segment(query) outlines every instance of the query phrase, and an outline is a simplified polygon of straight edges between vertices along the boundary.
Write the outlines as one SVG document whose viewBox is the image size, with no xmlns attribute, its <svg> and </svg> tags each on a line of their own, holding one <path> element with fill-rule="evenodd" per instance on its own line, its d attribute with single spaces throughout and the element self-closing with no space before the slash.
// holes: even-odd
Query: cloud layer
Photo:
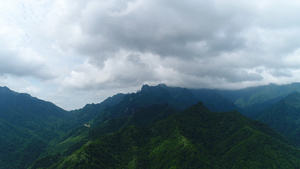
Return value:
<svg viewBox="0 0 300 169">
<path fill-rule="evenodd" d="M 27 92 L 44 99 L 50 100 L 66 109 L 81 108 L 85 103 L 98 102 L 113 94 L 120 92 L 134 92 L 144 83 L 152 84 L 165 83 L 172 86 L 178 86 L 194 88 L 222 88 L 233 89 L 272 83 L 284 84 L 300 80 L 300 49 L 298 45 L 300 40 L 299 2 L 295 0 L 288 2 L 281 0 L 274 1 L 266 0 L 254 1 L 212 0 L 190 0 L 186 1 L 168 0 L 88 0 L 82 1 L 60 0 L 47 0 L 43 1 L 31 0 L 20 1 L 16 0 L 2 0 L 0 6 L 0 85 L 6 85 L 18 91 Z"/>
</svg>

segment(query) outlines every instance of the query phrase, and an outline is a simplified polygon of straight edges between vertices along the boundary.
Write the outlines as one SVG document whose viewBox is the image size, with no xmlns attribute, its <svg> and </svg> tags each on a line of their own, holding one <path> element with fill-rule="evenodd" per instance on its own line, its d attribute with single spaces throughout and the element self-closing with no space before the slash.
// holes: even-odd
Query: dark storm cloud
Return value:
<svg viewBox="0 0 300 169">
<path fill-rule="evenodd" d="M 218 58 L 208 67 L 200 62 L 188 71 L 194 71 L 187 74 L 196 75 L 200 78 L 207 76 L 222 78 L 229 82 L 237 82 L 247 80 L 259 80 L 263 77 L 255 74 L 237 73 L 231 68 L 238 69 L 242 69 L 245 65 L 237 63 L 233 66 L 226 64 L 233 61 L 228 61 L 229 57 L 223 58 L 219 56 L 224 55 L 237 53 L 247 48 L 247 40 L 244 33 L 254 22 L 257 9 L 255 5 L 245 1 L 237 2 L 210 1 L 206 0 L 200 1 L 161 1 L 151 0 L 141 1 L 137 0 L 127 1 L 93 1 L 77 2 L 74 8 L 69 8 L 74 15 L 65 18 L 59 21 L 63 27 L 58 31 L 58 35 L 70 33 L 71 37 L 77 37 L 70 40 L 61 39 L 60 43 L 67 48 L 70 48 L 88 57 L 91 64 L 98 65 L 99 69 L 103 69 L 107 60 L 115 57 L 121 51 L 137 52 L 141 54 L 151 53 L 160 57 L 158 66 L 164 67 L 164 71 L 168 70 L 176 74 L 185 74 L 180 71 L 197 59 L 205 59 Z M 114 71 L 111 75 L 113 79 L 117 79 L 118 83 L 122 84 L 122 79 L 125 84 L 133 79 L 137 73 L 133 71 L 131 76 L 124 75 L 120 76 Z M 156 71 L 152 71 L 152 75 L 148 77 L 147 81 L 163 81 L 162 77 L 155 75 Z M 166 63 L 164 58 L 178 58 L 174 64 L 179 66 L 177 67 Z M 144 66 L 143 72 L 148 75 L 151 71 L 152 67 Z M 185 60 L 189 60 L 186 66 L 180 63 Z M 128 58 L 127 63 L 138 64 Z M 248 56 L 254 58 L 260 56 Z M 131 57 L 130 53 L 127 58 Z M 72 28 L 73 32 L 68 28 Z"/>
<path fill-rule="evenodd" d="M 228 79 L 229 82 L 233 82 L 250 81 L 258 81 L 263 79 L 264 78 L 260 75 L 256 73 L 250 73 L 244 70 L 233 70 L 229 71 L 229 74 L 225 75 L 225 78 Z"/>
<path fill-rule="evenodd" d="M 121 49 L 142 52 L 148 52 L 159 55 L 162 57 L 210 57 L 216 55 L 223 51 L 234 51 L 244 46 L 244 39 L 239 33 L 252 22 L 252 12 L 247 4 L 238 2 L 239 8 L 232 7 L 232 10 L 224 8 L 222 2 L 205 0 L 201 1 L 139 1 L 112 1 L 111 3 L 100 1 L 90 1 L 78 11 L 80 19 L 75 22 L 70 22 L 71 26 L 77 26 L 80 32 L 78 40 L 82 42 L 73 42 L 76 50 L 93 57 L 104 57 Z"/>
</svg>

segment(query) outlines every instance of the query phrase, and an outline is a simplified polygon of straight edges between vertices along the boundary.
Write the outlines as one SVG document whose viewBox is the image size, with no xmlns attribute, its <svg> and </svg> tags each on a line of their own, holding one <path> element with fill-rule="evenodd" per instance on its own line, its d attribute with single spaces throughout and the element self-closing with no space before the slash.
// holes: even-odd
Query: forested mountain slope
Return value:
<svg viewBox="0 0 300 169">
<path fill-rule="evenodd" d="M 266 111 L 262 112 L 258 119 L 259 120 L 271 126 L 274 130 L 279 132 L 295 143 L 299 146 L 300 146 L 300 93 L 296 92 L 289 95 L 285 98 L 283 99 L 279 102 L 269 107 Z"/>
<path fill-rule="evenodd" d="M 0 144 L 1 148 L 0 155 L 0 168 L 26 168 L 30 166 L 45 150 L 48 145 L 53 141 L 60 138 L 67 129 L 62 126 L 66 122 L 69 115 L 67 112 L 51 103 L 32 97 L 27 94 L 19 93 L 12 91 L 6 87 L 0 87 Z"/>
<path fill-rule="evenodd" d="M 147 126 L 142 126 L 135 124 L 127 126 L 119 131 L 104 135 L 92 141 L 88 142 L 81 148 L 57 163 L 49 168 L 296 168 L 300 167 L 300 151 L 287 144 L 287 142 L 279 135 L 274 132 L 265 125 L 246 118 L 237 112 L 217 113 L 213 113 L 206 109 L 202 103 L 193 106 L 189 109 L 178 115 L 174 115 L 166 119 Z"/>
<path fill-rule="evenodd" d="M 298 114 L 299 110 L 300 94 L 294 91 L 300 91 L 300 83 L 294 83 L 289 85 L 271 85 L 248 88 L 240 90 L 191 89 L 172 87 L 162 84 L 155 86 L 143 85 L 140 91 L 133 93 L 115 95 L 100 103 L 87 105 L 81 109 L 67 112 L 51 103 L 29 96 L 31 95 L 14 92 L 6 87 L 0 87 L 0 142 L 2 151 L 0 151 L 0 165 L 4 168 L 33 168 L 62 168 L 80 166 L 85 167 L 142 168 L 161 168 L 165 166 L 177 168 L 192 166 L 203 168 L 239 168 L 243 166 L 262 168 L 287 167 L 295 168 L 299 167 L 299 150 L 293 147 L 288 140 L 261 123 L 247 119 L 243 114 L 266 123 L 286 137 L 299 145 L 299 139 Z M 200 100 L 201 104 L 197 104 Z"/>
<path fill-rule="evenodd" d="M 164 84 L 156 86 L 143 85 L 140 91 L 135 93 L 123 94 L 118 94 L 113 96 L 98 104 L 88 104 L 83 108 L 78 110 L 72 111 L 72 121 L 74 128 L 67 133 L 60 143 L 53 146 L 50 151 L 46 151 L 46 155 L 51 156 L 56 154 L 60 154 L 59 157 L 62 157 L 72 152 L 78 148 L 91 138 L 97 136 L 107 133 L 116 131 L 133 121 L 134 118 L 139 117 L 135 122 L 140 124 L 145 123 L 145 125 L 167 117 L 172 114 L 177 113 L 186 109 L 204 98 L 204 102 L 214 110 L 217 111 L 225 111 L 239 109 L 233 103 L 214 92 L 212 93 L 200 90 L 197 92 L 193 92 L 188 89 L 176 87 L 169 87 Z M 94 128 L 87 132 L 84 124 L 90 125 Z M 169 111 L 161 113 L 164 106 L 169 107 Z M 148 120 L 152 118 L 152 122 Z"/>
<path fill-rule="evenodd" d="M 290 83 L 292 84 L 283 85 L 279 85 L 271 84 L 262 86 L 252 87 L 247 88 L 238 90 L 219 90 L 220 94 L 232 101 L 237 106 L 241 108 L 246 116 L 255 119 L 259 116 L 261 112 L 265 110 L 269 106 L 278 102 L 285 97 L 292 93 L 296 92 L 300 92 L 300 83 Z"/>
</svg>

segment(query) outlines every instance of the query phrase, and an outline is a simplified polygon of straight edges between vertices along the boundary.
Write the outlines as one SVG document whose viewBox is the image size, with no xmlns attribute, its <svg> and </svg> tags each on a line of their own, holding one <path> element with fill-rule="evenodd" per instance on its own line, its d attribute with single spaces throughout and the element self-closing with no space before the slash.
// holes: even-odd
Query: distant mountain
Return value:
<svg viewBox="0 0 300 169">
<path fill-rule="evenodd" d="M 68 113 L 62 109 L 49 102 L 44 101 L 33 97 L 27 94 L 19 93 L 12 91 L 6 87 L 0 87 L 0 136 L 0 144 L 1 148 L 0 155 L 0 166 L 4 168 L 26 168 L 30 166 L 32 162 L 44 152 L 51 140 L 60 138 L 64 131 L 64 127 L 63 124 L 67 121 Z"/>
<path fill-rule="evenodd" d="M 261 123 L 250 120 L 233 110 L 236 110 L 249 117 L 263 121 L 296 143 L 300 142 L 298 137 L 299 133 L 297 116 L 299 97 L 296 92 L 300 89 L 300 83 L 279 86 L 273 85 L 262 86 L 238 90 L 191 89 L 172 87 L 162 84 L 155 86 L 143 85 L 140 91 L 133 93 L 115 95 L 98 104 L 88 104 L 81 109 L 67 112 L 53 104 L 24 94 L 12 91 L 6 87 L 0 87 L 0 149 L 0 168 L 28 168 L 57 168 L 88 167 L 95 168 L 99 167 L 126 168 L 172 168 L 186 168 L 190 166 L 197 168 L 239 168 L 243 167 L 260 168 L 295 168 L 300 167 L 299 150 L 294 148 L 280 135 Z M 197 104 L 200 100 L 201 104 Z"/>
<path fill-rule="evenodd" d="M 210 110 L 214 112 L 219 112 L 232 111 L 234 110 L 244 113 L 243 109 L 242 109 L 236 105 L 230 100 L 222 95 L 220 91 L 219 90 L 209 89 L 189 89 L 198 101 L 200 101 Z"/>
<path fill-rule="evenodd" d="M 294 92 L 300 92 L 300 83 L 290 83 L 292 84 L 283 85 L 279 85 L 271 84 L 262 86 L 252 87 L 247 88 L 239 90 L 220 90 L 219 92 L 226 98 L 232 101 L 237 106 L 244 110 L 243 114 L 251 118 L 256 119 L 260 114 L 263 111 L 269 106 L 275 103 L 276 103 L 285 97 Z"/>
<path fill-rule="evenodd" d="M 68 114 L 64 110 L 58 107 L 52 103 L 41 100 L 24 93 L 19 93 L 12 91 L 6 87 L 0 87 L 0 118 L 13 124 L 23 127 L 27 127 L 32 129 L 36 129 L 36 126 L 44 125 L 49 123 L 49 118 L 57 122 L 56 127 L 58 127 L 61 120 Z"/>
<path fill-rule="evenodd" d="M 289 95 L 283 99 L 279 102 L 271 106 L 265 111 L 264 110 L 258 118 L 258 120 L 270 125 L 274 130 L 279 132 L 294 142 L 299 146 L 300 146 L 300 93 L 296 92 Z"/>
<path fill-rule="evenodd" d="M 201 99 L 214 110 L 223 111 L 221 110 L 238 109 L 232 102 L 219 95 L 214 96 L 213 94 L 207 95 L 208 91 L 202 91 L 194 92 L 188 89 L 176 87 L 169 87 L 164 84 L 161 84 L 156 86 L 143 85 L 139 92 L 127 94 L 118 94 L 105 100 L 104 102 L 97 104 L 88 104 L 83 108 L 72 112 L 73 116 L 72 121 L 76 123 L 79 127 L 75 127 L 71 130 L 68 133 L 61 142 L 61 143 L 54 146 L 51 151 L 47 151 L 46 154 L 51 156 L 57 154 L 61 154 L 58 159 L 73 152 L 74 150 L 78 149 L 89 140 L 111 132 L 115 132 L 130 124 L 148 125 L 168 117 L 173 114 L 175 114 L 188 108 L 192 105 L 197 103 Z M 88 124 L 92 126 L 88 132 L 84 125 L 84 124 Z M 215 106 L 222 101 L 225 101 L 219 106 Z M 43 159 L 38 162 L 45 160 Z"/>
<path fill-rule="evenodd" d="M 213 113 L 206 109 L 200 102 L 179 115 L 174 115 L 169 118 L 159 121 L 152 125 L 142 126 L 134 124 L 127 126 L 116 132 L 104 135 L 92 141 L 88 142 L 81 148 L 57 163 L 53 164 L 50 168 L 154 168 L 300 168 L 300 151 L 287 144 L 285 140 L 266 126 L 258 122 L 250 120 L 236 112 L 218 113 Z"/>
<path fill-rule="evenodd" d="M 77 125 L 81 125 L 85 123 L 98 126 L 102 126 L 102 124 L 108 120 L 115 119 L 127 119 L 131 117 L 135 112 L 140 112 L 140 109 L 147 111 L 146 109 L 150 109 L 155 105 L 167 105 L 173 109 L 178 112 L 182 111 L 188 108 L 192 105 L 197 103 L 197 102 L 201 101 L 213 111 L 221 112 L 224 111 L 237 110 L 241 110 L 230 101 L 214 91 L 208 90 L 193 90 L 184 88 L 174 87 L 169 87 L 165 84 L 161 84 L 156 86 L 143 85 L 140 91 L 135 93 L 125 94 L 118 94 L 110 97 L 101 103 L 97 104 L 88 104 L 83 108 L 72 112 L 76 116 L 72 116 Z"/>
<path fill-rule="evenodd" d="M 91 120 L 100 114 L 100 112 L 109 107 L 112 107 L 118 104 L 123 98 L 127 94 L 122 94 L 120 93 L 108 98 L 102 102 L 97 104 L 89 104 L 85 105 L 82 109 L 72 111 L 73 116 L 72 117 L 73 121 L 76 125 L 80 125 L 83 123 L 85 123 Z"/>
<path fill-rule="evenodd" d="M 164 119 L 172 115 L 184 110 L 200 101 L 212 111 L 217 112 L 236 110 L 243 112 L 243 110 L 235 105 L 230 99 L 225 97 L 223 91 L 207 89 L 188 89 L 176 87 L 169 87 L 164 84 L 156 86 L 143 85 L 139 92 L 127 94 L 118 94 L 109 98 L 103 102 L 98 104 L 88 104 L 83 108 L 72 112 L 73 116 L 72 121 L 76 122 L 78 127 L 75 127 L 67 133 L 60 143 L 53 146 L 50 151 L 45 152 L 46 156 L 36 161 L 34 166 L 38 166 L 42 163 L 46 163 L 50 166 L 61 159 L 72 154 L 82 146 L 88 142 L 108 133 L 113 133 L 123 129 L 131 125 L 147 126 Z M 88 128 L 83 125 L 87 124 L 92 127 Z M 56 161 L 51 158 L 55 156 Z"/>
<path fill-rule="evenodd" d="M 208 89 L 189 89 L 177 87 L 169 87 L 165 84 L 161 84 L 157 86 L 151 86 L 145 85 L 143 86 L 141 91 L 148 92 L 152 94 L 156 93 L 156 98 L 159 98 L 164 102 L 168 104 L 172 107 L 176 108 L 180 110 L 184 110 L 188 108 L 192 105 L 197 103 L 200 101 L 210 110 L 216 112 L 220 112 L 236 110 L 243 111 L 231 101 L 225 97 L 221 95 L 219 91 L 218 90 Z M 161 100 L 156 100 L 159 101 Z"/>
<path fill-rule="evenodd" d="M 169 87 L 165 84 L 161 84 L 156 86 L 143 85 L 140 91 L 135 93 L 127 94 L 118 94 L 110 97 L 101 103 L 97 104 L 88 104 L 83 108 L 72 112 L 75 114 L 75 121 L 77 120 L 79 122 L 78 124 L 90 121 L 97 116 L 107 116 L 107 118 L 118 118 L 122 116 L 126 116 L 126 112 L 130 114 L 130 110 L 135 109 L 141 107 L 145 107 L 150 106 L 154 104 L 167 104 L 179 111 L 182 111 L 188 108 L 192 105 L 200 101 L 212 111 L 221 112 L 235 110 L 243 111 L 229 100 L 222 96 L 215 90 L 203 89 L 195 90 L 197 89 L 190 89 L 175 87 Z M 111 115 L 105 115 L 103 114 L 107 113 Z M 113 107 L 118 106 L 112 109 L 109 107 Z"/>
</svg>

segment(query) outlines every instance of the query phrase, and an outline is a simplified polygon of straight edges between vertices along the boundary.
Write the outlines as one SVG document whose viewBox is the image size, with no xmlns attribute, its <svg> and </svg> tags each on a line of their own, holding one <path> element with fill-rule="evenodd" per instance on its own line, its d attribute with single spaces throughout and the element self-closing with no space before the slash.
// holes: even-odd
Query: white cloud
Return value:
<svg viewBox="0 0 300 169">
<path fill-rule="evenodd" d="M 33 0 L 1 0 L 0 5 L 0 85 L 6 85 L 17 91 L 28 92 L 46 100 L 50 100 L 68 109 L 82 107 L 85 103 L 99 102 L 105 98 L 118 92 L 128 92 L 137 90 L 143 84 L 148 83 L 153 85 L 160 83 L 176 86 L 197 88 L 201 87 L 210 88 L 237 88 L 270 83 L 288 83 L 300 80 L 299 73 L 299 60 L 300 24 L 298 20 L 300 3 L 295 0 L 287 2 L 282 0 L 272 1 L 268 0 L 242 1 L 228 0 L 191 0 L 187 1 L 161 0 L 90 0 L 81 1 L 61 0 L 47 0 L 43 1 Z"/>
<path fill-rule="evenodd" d="M 290 54 L 286 54 L 283 58 L 283 63 L 288 66 L 291 67 L 298 68 L 300 65 L 300 48 L 296 49 L 296 50 L 291 52 Z"/>
</svg>

